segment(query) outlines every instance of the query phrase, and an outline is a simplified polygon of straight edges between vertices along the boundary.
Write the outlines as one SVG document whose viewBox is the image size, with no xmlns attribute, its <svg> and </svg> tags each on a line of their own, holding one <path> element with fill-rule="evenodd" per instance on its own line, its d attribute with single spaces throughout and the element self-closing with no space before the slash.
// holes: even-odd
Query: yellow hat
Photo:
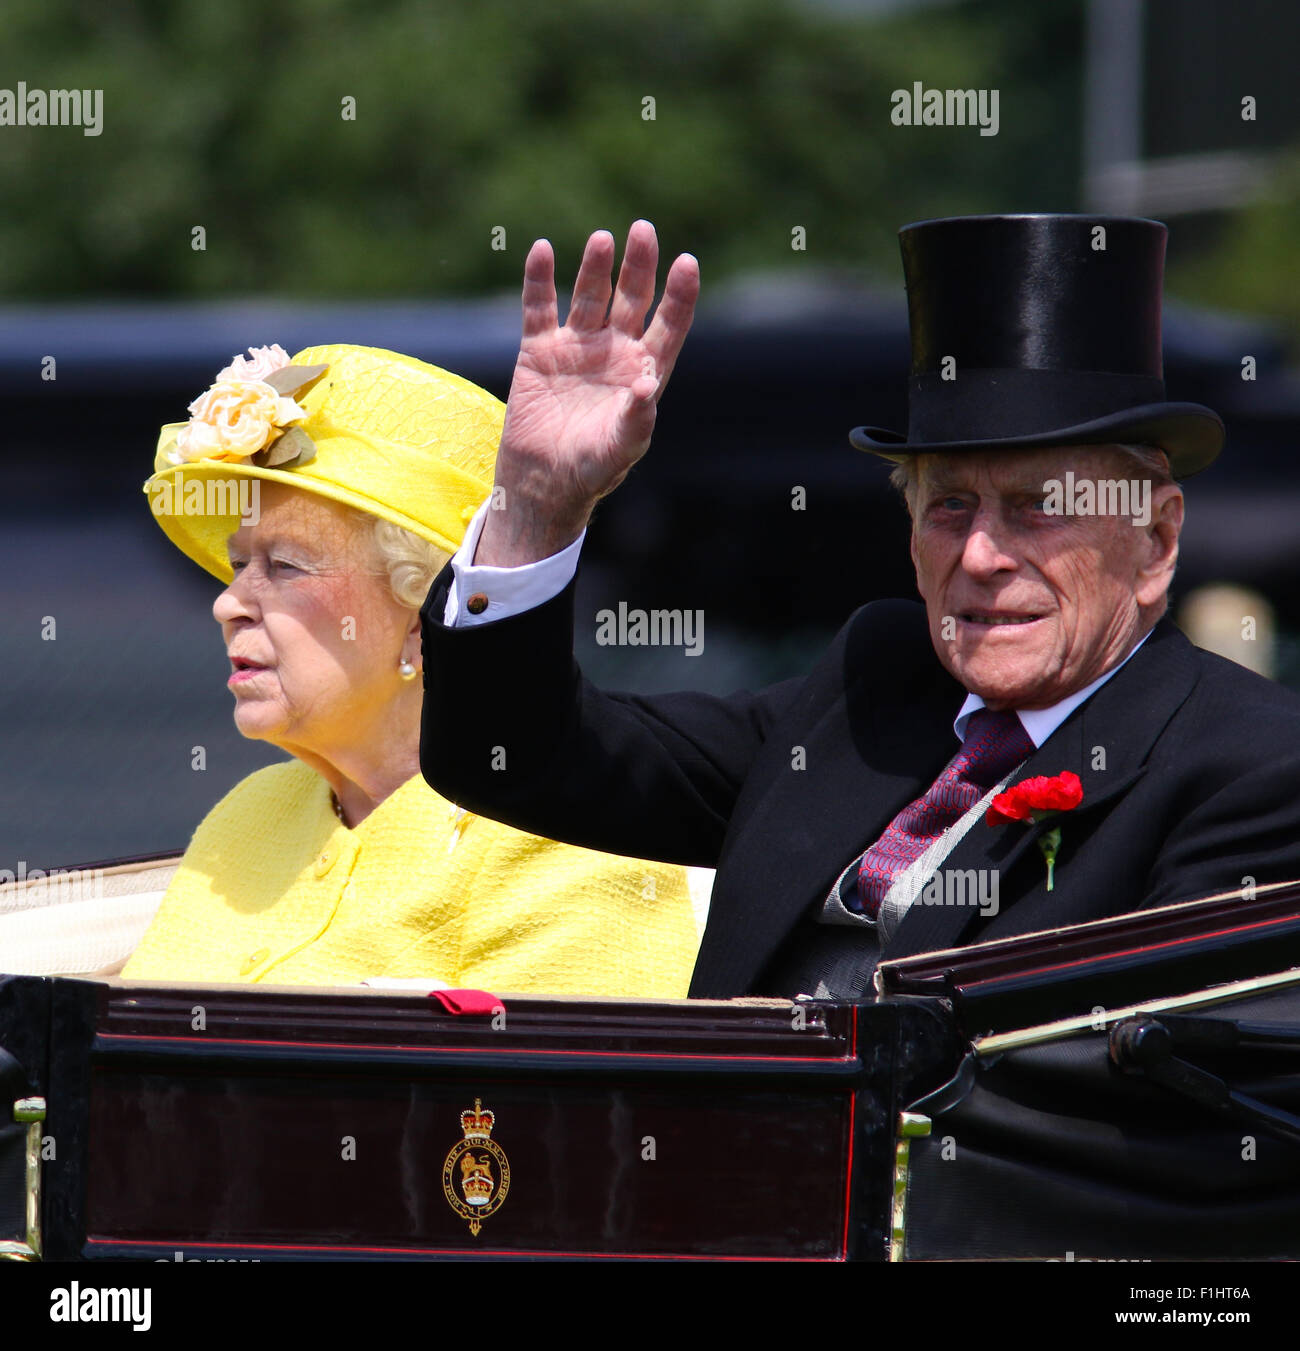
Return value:
<svg viewBox="0 0 1300 1351">
<path fill-rule="evenodd" d="M 305 451 L 276 465 L 269 450 L 245 445 L 236 453 L 220 444 L 222 422 L 219 408 L 203 426 L 200 416 L 161 428 L 153 474 L 143 485 L 153 513 L 167 536 L 199 565 L 228 584 L 232 578 L 226 542 L 239 525 L 238 493 L 214 488 L 238 479 L 260 479 L 287 484 L 390 521 L 452 553 L 460 546 L 469 520 L 490 492 L 505 410 L 500 400 L 465 379 L 405 355 L 374 348 L 330 344 L 306 349 L 292 358 L 292 367 L 325 368 L 290 399 L 274 399 L 262 382 L 251 395 L 271 403 L 273 423 L 262 422 L 273 440 L 288 429 L 281 453 Z M 217 380 L 271 380 L 279 394 L 300 372 L 280 372 L 290 359 L 278 348 L 250 349 L 251 361 L 239 357 Z M 203 399 L 230 387 L 217 383 Z"/>
</svg>

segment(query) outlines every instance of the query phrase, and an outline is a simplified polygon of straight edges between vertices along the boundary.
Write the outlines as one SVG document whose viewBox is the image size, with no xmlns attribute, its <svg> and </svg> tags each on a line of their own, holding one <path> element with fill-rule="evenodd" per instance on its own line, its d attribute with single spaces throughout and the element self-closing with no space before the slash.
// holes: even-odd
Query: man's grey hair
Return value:
<svg viewBox="0 0 1300 1351">
<path fill-rule="evenodd" d="M 1168 456 L 1164 449 L 1150 445 L 1126 443 L 1108 443 L 1098 446 L 1078 447 L 1074 449 L 1107 449 L 1121 453 L 1132 462 L 1133 477 L 1149 480 L 1153 487 L 1174 483 Z M 919 485 L 917 455 L 909 455 L 896 465 L 890 476 L 890 483 L 903 497 L 910 513 L 914 513 L 915 495 Z"/>
</svg>

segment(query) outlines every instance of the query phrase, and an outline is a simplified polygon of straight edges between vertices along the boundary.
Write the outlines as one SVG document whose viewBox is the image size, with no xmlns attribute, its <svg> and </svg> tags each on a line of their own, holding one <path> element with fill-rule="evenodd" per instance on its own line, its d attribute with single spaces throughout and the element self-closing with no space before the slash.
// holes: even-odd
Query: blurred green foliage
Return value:
<svg viewBox="0 0 1300 1351">
<path fill-rule="evenodd" d="M 73 128 L 0 127 L 0 294 L 10 297 L 285 295 L 295 297 L 443 295 L 517 286 L 522 255 L 535 236 L 551 237 L 563 261 L 600 225 L 621 233 L 636 215 L 655 221 L 665 249 L 695 251 L 709 280 L 743 269 L 798 264 L 877 266 L 898 285 L 896 229 L 909 220 L 964 211 L 1077 210 L 1082 5 L 1079 0 L 994 0 L 865 18 L 777 0 L 572 0 L 549 4 L 412 0 L 229 0 L 217 5 L 144 0 L 9 0 L 0 14 L 1 87 L 104 89 L 104 127 L 97 138 Z M 999 88 L 1001 131 L 892 126 L 890 93 L 919 79 L 928 88 Z M 806 229 L 806 253 L 790 247 L 796 226 Z M 206 249 L 191 248 L 193 227 L 205 228 Z M 493 228 L 504 227 L 506 248 L 492 248 Z M 344 98 L 355 98 L 355 121 L 342 117 Z"/>
<path fill-rule="evenodd" d="M 1216 308 L 1242 311 L 1275 319 L 1295 350 L 1300 353 L 1300 287 L 1296 284 L 1297 258 L 1300 253 L 1300 152 L 1298 148 L 1278 157 L 1265 189 L 1257 199 L 1232 212 L 1223 213 L 1200 225 L 1205 238 L 1201 246 L 1169 266 L 1169 287 L 1182 298 Z"/>
<path fill-rule="evenodd" d="M 866 17 L 792 0 L 563 0 L 537 6 L 517 0 L 277 0 L 228 0 L 215 6 L 167 0 L 9 0 L 0 12 L 0 87 L 103 89 L 103 134 L 88 138 L 77 128 L 0 127 L 0 297 L 276 295 L 303 298 L 454 295 L 517 287 L 523 252 L 539 234 L 554 240 L 563 271 L 593 227 L 622 231 L 638 215 L 656 222 L 665 251 L 695 251 L 708 283 L 741 270 L 809 265 L 871 269 L 898 286 L 897 228 L 912 219 L 967 212 L 1079 209 L 1084 0 L 979 0 Z M 1274 316 L 1300 336 L 1300 290 L 1276 284 L 1293 263 L 1300 157 L 1263 202 L 1181 226 L 1168 277 L 1171 295 Z M 971 127 L 894 127 L 889 95 L 918 81 L 928 88 L 999 89 L 1000 132 L 987 138 Z M 205 249 L 191 247 L 195 226 L 206 231 Z M 791 248 L 796 226 L 806 232 L 806 249 Z"/>
</svg>

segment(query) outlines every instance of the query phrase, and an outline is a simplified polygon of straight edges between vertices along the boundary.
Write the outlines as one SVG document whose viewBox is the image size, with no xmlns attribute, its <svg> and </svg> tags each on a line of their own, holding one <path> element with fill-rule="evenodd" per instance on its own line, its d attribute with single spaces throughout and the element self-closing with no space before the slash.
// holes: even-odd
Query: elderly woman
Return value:
<svg viewBox="0 0 1300 1351">
<path fill-rule="evenodd" d="M 242 735 L 271 742 L 293 758 L 251 774 L 211 810 L 189 845 L 153 923 L 122 972 L 125 978 L 325 984 L 397 977 L 504 991 L 674 997 L 686 992 L 698 939 L 687 874 L 679 867 L 615 857 L 545 840 L 463 811 L 434 792 L 419 775 L 418 752 L 422 696 L 419 605 L 489 490 L 504 411 L 500 401 L 463 379 L 400 354 L 348 346 L 325 346 L 289 357 L 277 347 L 249 350 L 191 408 L 190 422 L 164 427 L 147 491 L 156 520 L 183 552 L 227 584 L 212 607 L 229 655 L 235 721 Z M 460 716 L 489 720 L 489 707 L 466 707 Z M 528 700 L 527 669 L 519 670 L 518 694 Z"/>
</svg>

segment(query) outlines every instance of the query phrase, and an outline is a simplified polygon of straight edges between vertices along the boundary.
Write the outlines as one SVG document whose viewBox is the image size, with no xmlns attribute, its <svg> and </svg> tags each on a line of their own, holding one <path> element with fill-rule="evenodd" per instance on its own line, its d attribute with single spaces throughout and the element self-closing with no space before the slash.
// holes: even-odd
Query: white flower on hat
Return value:
<svg viewBox="0 0 1300 1351">
<path fill-rule="evenodd" d="M 160 454 L 165 462 L 177 466 L 205 459 L 243 463 L 251 461 L 260 467 L 290 469 L 312 462 L 317 449 L 306 431 L 296 424 L 308 417 L 308 411 L 295 400 L 328 370 L 328 364 L 296 365 L 279 344 L 249 349 L 249 357 L 236 356 L 205 393 L 189 405 L 190 420 L 185 424 L 169 424 L 164 434 L 177 427 L 174 437 L 160 444 Z"/>
<path fill-rule="evenodd" d="M 169 458 L 178 464 L 204 459 L 245 460 L 264 449 L 274 436 L 290 424 L 307 416 L 306 410 L 265 382 L 240 379 L 219 378 L 217 382 L 189 406 L 190 420 L 177 434 L 175 449 Z"/>
<path fill-rule="evenodd" d="M 291 357 L 277 344 L 255 348 L 250 346 L 248 358 L 237 354 L 230 364 L 219 372 L 216 378 L 217 382 L 231 380 L 265 382 L 270 374 L 291 364 Z"/>
</svg>

